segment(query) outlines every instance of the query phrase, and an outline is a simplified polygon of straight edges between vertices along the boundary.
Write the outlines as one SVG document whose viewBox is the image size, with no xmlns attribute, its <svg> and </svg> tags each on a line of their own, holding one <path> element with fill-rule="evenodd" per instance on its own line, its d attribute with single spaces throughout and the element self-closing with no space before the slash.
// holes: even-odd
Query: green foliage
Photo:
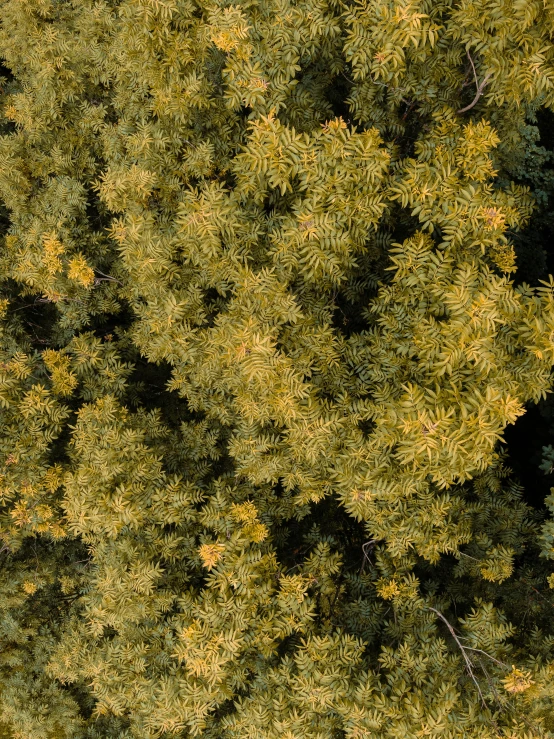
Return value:
<svg viewBox="0 0 554 739">
<path fill-rule="evenodd" d="M 554 6 L 550 0 L 363 0 L 247 0 L 231 4 L 216 0 L 0 0 L 0 206 L 0 731 L 15 739 L 136 739 L 180 737 L 272 739 L 532 739 L 554 737 L 553 522 L 554 498 L 539 510 L 528 505 L 502 445 L 504 429 L 551 392 L 554 360 L 554 281 L 527 266 L 543 253 L 553 184 L 551 145 L 540 140 L 539 116 L 554 111 Z"/>
</svg>

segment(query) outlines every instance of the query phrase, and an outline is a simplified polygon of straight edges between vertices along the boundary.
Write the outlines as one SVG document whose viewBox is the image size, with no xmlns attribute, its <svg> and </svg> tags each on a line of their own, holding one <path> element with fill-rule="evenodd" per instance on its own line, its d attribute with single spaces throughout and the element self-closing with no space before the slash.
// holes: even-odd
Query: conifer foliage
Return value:
<svg viewBox="0 0 554 739">
<path fill-rule="evenodd" d="M 554 733 L 554 496 L 534 508 L 510 468 L 502 432 L 551 391 L 554 356 L 554 279 L 529 284 L 519 278 L 521 244 L 529 249 L 554 187 L 548 145 L 540 146 L 538 115 L 554 113 L 554 2 L 545 0 L 0 0 L 0 557 L 0 734 L 8 739 L 406 739 L 553 739 Z"/>
</svg>

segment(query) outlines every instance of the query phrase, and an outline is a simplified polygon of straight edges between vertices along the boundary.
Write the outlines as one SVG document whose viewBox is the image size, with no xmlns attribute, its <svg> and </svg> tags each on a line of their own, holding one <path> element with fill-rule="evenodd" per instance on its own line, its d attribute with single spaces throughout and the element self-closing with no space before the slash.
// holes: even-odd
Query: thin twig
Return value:
<svg viewBox="0 0 554 739">
<path fill-rule="evenodd" d="M 37 307 L 39 303 L 38 304 L 38 299 L 36 299 L 31 303 L 29 303 L 14 309 L 13 309 L 12 313 L 14 313 L 29 307 Z"/>
<path fill-rule="evenodd" d="M 478 648 L 474 648 L 466 646 L 464 646 L 464 649 L 476 652 L 478 652 L 486 656 L 493 661 L 499 665 L 505 668 L 510 669 L 510 665 L 500 661 L 489 654 L 483 650 Z"/>
<path fill-rule="evenodd" d="M 550 601 L 532 585 L 522 578 L 520 580 L 536 593 L 540 597 L 552 607 L 554 607 L 554 604 Z"/>
<path fill-rule="evenodd" d="M 503 705 L 502 701 L 494 684 L 481 660 L 478 660 L 481 668 L 487 680 L 489 687 L 495 698 L 500 708 L 502 709 Z M 497 732 L 499 733 L 499 728 L 495 720 L 491 715 L 490 719 Z"/>
<path fill-rule="evenodd" d="M 372 549 L 378 544 L 383 542 L 383 539 L 372 539 L 362 544 L 362 550 L 364 557 L 360 571 L 360 575 L 363 573 L 365 565 L 366 560 L 371 564 L 372 564 L 371 560 L 368 555 L 368 550 L 370 551 Z"/>
<path fill-rule="evenodd" d="M 97 268 L 95 268 L 95 271 L 107 280 L 115 282 L 122 286 L 122 284 L 118 279 L 104 273 Z"/>
<path fill-rule="evenodd" d="M 457 554 L 460 554 L 458 555 L 466 557 L 474 561 L 478 562 L 482 561 L 480 560 L 479 559 L 460 551 L 458 551 Z"/>
<path fill-rule="evenodd" d="M 341 75 L 344 77 L 347 82 L 353 85 L 355 84 L 355 82 L 349 79 L 344 72 L 341 71 Z"/>
<path fill-rule="evenodd" d="M 467 670 L 478 691 L 480 697 L 485 710 L 487 710 L 487 706 L 483 696 L 478 682 L 472 670 L 473 664 L 467 655 L 464 647 L 461 643 L 452 626 L 441 612 L 434 608 L 427 606 L 427 608 L 435 613 L 444 622 L 459 648 L 465 661 Z"/>
<path fill-rule="evenodd" d="M 332 602 L 330 600 L 329 609 L 329 619 L 333 613 L 333 610 L 339 593 L 341 584 L 340 579 L 339 580 L 337 584 Z"/>
<path fill-rule="evenodd" d="M 405 120 L 408 115 L 413 108 L 415 104 L 415 101 L 412 101 L 408 106 L 402 118 L 402 120 Z M 404 100 L 404 98 L 401 99 L 406 103 L 408 102 Z"/>
<path fill-rule="evenodd" d="M 473 71 L 475 82 L 477 89 L 479 86 L 479 84 L 475 66 L 468 49 L 466 52 L 469 60 L 471 64 Z"/>
<path fill-rule="evenodd" d="M 24 308 L 28 307 L 37 306 L 41 304 L 46 304 L 60 302 L 75 302 L 83 305 L 83 301 L 75 298 L 70 298 L 66 296 L 62 296 L 59 301 L 55 301 L 49 298 L 44 297 L 36 298 L 34 302 L 13 310 L 12 312 L 15 312 Z"/>
<path fill-rule="evenodd" d="M 467 106 L 457 111 L 459 115 L 460 114 L 466 112 L 475 106 L 483 93 L 483 91 L 489 80 L 492 76 L 492 73 L 487 74 L 483 81 L 479 84 L 477 75 L 473 61 L 469 52 L 467 49 L 467 55 L 470 61 L 474 74 L 475 82 L 477 87 L 477 91 L 473 101 Z"/>
</svg>

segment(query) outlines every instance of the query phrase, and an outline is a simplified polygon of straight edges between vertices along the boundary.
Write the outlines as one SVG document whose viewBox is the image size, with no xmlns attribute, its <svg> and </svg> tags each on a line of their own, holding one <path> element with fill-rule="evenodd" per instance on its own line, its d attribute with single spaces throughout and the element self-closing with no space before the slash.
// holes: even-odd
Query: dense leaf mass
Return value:
<svg viewBox="0 0 554 739">
<path fill-rule="evenodd" d="M 554 739 L 554 499 L 547 489 L 554 480 L 554 278 L 554 0 L 0 0 L 0 736 L 13 739 Z"/>
</svg>

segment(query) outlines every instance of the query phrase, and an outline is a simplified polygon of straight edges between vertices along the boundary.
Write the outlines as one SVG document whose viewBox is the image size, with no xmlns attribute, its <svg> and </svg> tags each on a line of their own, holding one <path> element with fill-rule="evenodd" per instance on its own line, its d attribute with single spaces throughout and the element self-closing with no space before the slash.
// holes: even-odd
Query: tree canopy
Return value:
<svg viewBox="0 0 554 739">
<path fill-rule="evenodd" d="M 14 739 L 554 739 L 554 493 L 544 495 L 524 469 L 554 485 L 554 404 L 551 399 L 554 351 L 554 0 L 47 0 L 0 0 L 0 737 Z M 542 419 L 526 440 L 516 434 L 528 412 Z"/>
</svg>

